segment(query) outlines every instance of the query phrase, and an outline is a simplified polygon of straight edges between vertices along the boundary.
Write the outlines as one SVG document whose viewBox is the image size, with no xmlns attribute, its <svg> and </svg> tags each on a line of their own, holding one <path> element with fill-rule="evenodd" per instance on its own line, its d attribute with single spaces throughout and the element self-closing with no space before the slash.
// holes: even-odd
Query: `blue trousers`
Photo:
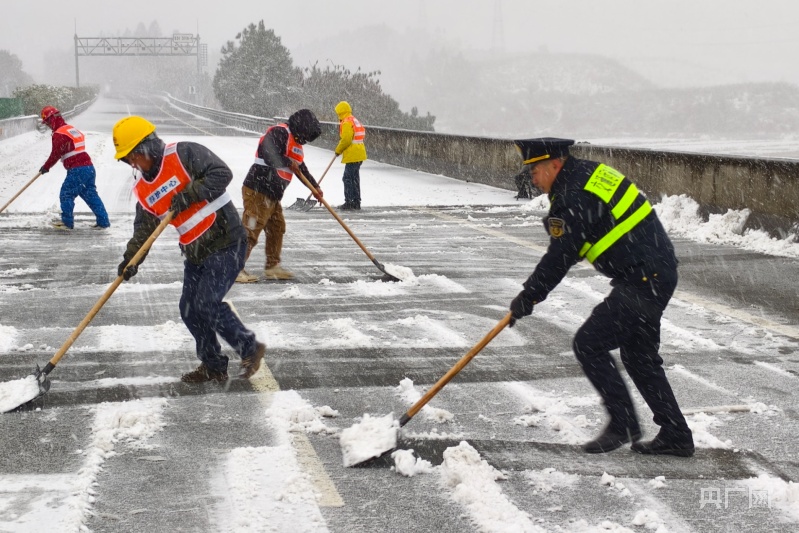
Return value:
<svg viewBox="0 0 799 533">
<path fill-rule="evenodd" d="M 253 355 L 256 349 L 256 335 L 245 327 L 229 305 L 222 300 L 233 285 L 236 277 L 244 266 L 247 241 L 243 237 L 239 242 L 210 255 L 199 266 L 185 260 L 183 290 L 179 305 L 181 317 L 196 342 L 197 358 L 212 370 L 222 372 L 227 371 L 228 357 L 223 354 L 217 335 L 221 337 L 243 358 Z"/>
<path fill-rule="evenodd" d="M 353 163 L 346 163 L 342 180 L 343 180 L 345 197 L 345 204 L 355 207 L 360 207 L 361 202 L 360 189 L 360 181 L 359 170 L 363 162 L 355 162 Z"/>
<path fill-rule="evenodd" d="M 81 197 L 95 215 L 97 225 L 101 227 L 110 227 L 109 218 L 103 203 L 98 194 L 95 183 L 96 173 L 93 165 L 67 169 L 67 174 L 60 191 L 60 197 L 61 217 L 64 224 L 71 229 L 74 225 L 74 218 L 73 214 L 75 198 Z"/>
</svg>

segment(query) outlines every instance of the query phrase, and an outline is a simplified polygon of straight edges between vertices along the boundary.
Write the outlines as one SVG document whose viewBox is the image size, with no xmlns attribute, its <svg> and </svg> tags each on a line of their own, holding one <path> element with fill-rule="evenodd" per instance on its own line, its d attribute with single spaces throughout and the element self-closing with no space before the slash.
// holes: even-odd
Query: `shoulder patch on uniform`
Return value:
<svg viewBox="0 0 799 533">
<path fill-rule="evenodd" d="M 562 237 L 564 233 L 565 223 L 564 219 L 549 217 L 547 223 L 548 221 L 548 229 L 550 236 L 554 238 L 558 238 Z"/>
</svg>

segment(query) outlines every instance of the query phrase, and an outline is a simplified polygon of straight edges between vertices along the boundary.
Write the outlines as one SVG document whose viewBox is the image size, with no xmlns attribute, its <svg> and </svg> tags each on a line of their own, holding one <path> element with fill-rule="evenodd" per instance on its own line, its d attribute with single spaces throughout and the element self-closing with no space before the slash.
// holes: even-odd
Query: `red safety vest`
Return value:
<svg viewBox="0 0 799 533">
<path fill-rule="evenodd" d="M 70 125 L 66 124 L 56 130 L 55 133 L 61 134 L 69 137 L 72 141 L 74 146 L 73 150 L 61 156 L 60 159 L 62 162 L 69 158 L 79 154 L 85 152 L 85 135 L 77 129 Z"/>
<path fill-rule="evenodd" d="M 176 143 L 166 145 L 160 171 L 153 181 L 149 182 L 139 175 L 133 187 L 134 194 L 144 209 L 161 219 L 166 215 L 170 208 L 173 196 L 186 187 L 192 180 L 179 158 L 176 149 Z M 176 215 L 170 222 L 177 230 L 179 234 L 179 240 L 182 245 L 187 245 L 197 239 L 211 227 L 216 219 L 216 211 L 231 201 L 230 195 L 226 192 L 212 202 L 204 200 L 191 204 L 189 208 Z"/>
<path fill-rule="evenodd" d="M 365 127 L 354 116 L 350 115 L 341 121 L 339 128 L 339 135 L 341 135 L 342 125 L 344 121 L 349 121 L 352 125 L 354 134 L 353 135 L 352 144 L 363 144 L 365 137 Z"/>
<path fill-rule="evenodd" d="M 285 128 L 288 133 L 288 141 L 284 155 L 289 158 L 297 162 L 298 165 L 303 163 L 304 159 L 304 154 L 302 145 L 296 142 L 287 124 L 279 124 L 274 126 L 269 127 L 259 141 L 259 147 L 266 136 L 273 128 Z M 275 169 L 279 177 L 290 182 L 294 175 L 290 167 L 280 167 Z M 258 156 L 258 152 L 256 149 L 254 164 L 262 166 L 268 166 L 264 160 Z"/>
</svg>

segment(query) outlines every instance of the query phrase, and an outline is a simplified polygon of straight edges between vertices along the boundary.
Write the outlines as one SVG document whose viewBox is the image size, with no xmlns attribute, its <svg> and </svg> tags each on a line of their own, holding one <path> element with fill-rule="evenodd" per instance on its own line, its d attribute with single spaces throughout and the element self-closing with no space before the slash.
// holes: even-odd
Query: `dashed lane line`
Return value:
<svg viewBox="0 0 799 533">
<path fill-rule="evenodd" d="M 799 340 L 799 328 L 789 325 L 782 324 L 763 316 L 758 316 L 739 309 L 705 299 L 698 295 L 677 289 L 674 296 L 680 300 L 696 305 L 717 313 L 773 332 L 790 338 Z M 484 227 L 448 214 L 440 212 L 427 208 L 420 208 L 421 211 L 436 217 L 515 244 L 544 254 L 547 248 L 529 242 L 524 239 L 510 235 L 496 229 Z M 592 269 L 592 267 L 578 264 L 576 268 Z"/>
</svg>

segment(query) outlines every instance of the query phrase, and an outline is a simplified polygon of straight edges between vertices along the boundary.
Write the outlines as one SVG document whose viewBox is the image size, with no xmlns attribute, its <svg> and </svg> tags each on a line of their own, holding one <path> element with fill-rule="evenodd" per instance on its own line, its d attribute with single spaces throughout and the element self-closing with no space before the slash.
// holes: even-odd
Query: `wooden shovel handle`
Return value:
<svg viewBox="0 0 799 533">
<path fill-rule="evenodd" d="M 412 406 L 400 420 L 399 424 L 401 428 L 413 417 L 457 374 L 497 335 L 510 323 L 512 315 L 509 311 L 506 316 L 498 322 L 498 324 L 470 350 Z"/>
<path fill-rule="evenodd" d="M 324 171 L 317 183 L 320 185 L 331 166 L 338 156 L 336 153 Z M 313 193 L 306 198 L 306 202 L 310 200 L 310 199 L 313 195 Z"/>
<path fill-rule="evenodd" d="M 78 337 L 91 321 L 125 278 L 120 274 L 112 283 L 105 292 L 48 363 L 44 373 L 47 374 L 56 365 Z M 127 264 L 127 266 L 137 265 L 148 251 L 156 239 L 163 231 L 172 219 L 174 215 L 173 211 L 169 211 L 162 221 Z"/>
<path fill-rule="evenodd" d="M 43 174 L 39 172 L 20 189 L 7 203 L 0 208 L 0 213 L 2 212 L 36 180 L 38 178 Z"/>
<path fill-rule="evenodd" d="M 318 197 L 318 192 L 303 174 L 298 169 L 297 175 L 304 184 L 312 191 L 312 195 L 317 195 L 318 200 L 326 207 L 331 214 L 340 224 L 373 263 L 379 266 L 379 262 L 375 258 L 340 217 L 332 208 L 323 197 Z"/>
</svg>

